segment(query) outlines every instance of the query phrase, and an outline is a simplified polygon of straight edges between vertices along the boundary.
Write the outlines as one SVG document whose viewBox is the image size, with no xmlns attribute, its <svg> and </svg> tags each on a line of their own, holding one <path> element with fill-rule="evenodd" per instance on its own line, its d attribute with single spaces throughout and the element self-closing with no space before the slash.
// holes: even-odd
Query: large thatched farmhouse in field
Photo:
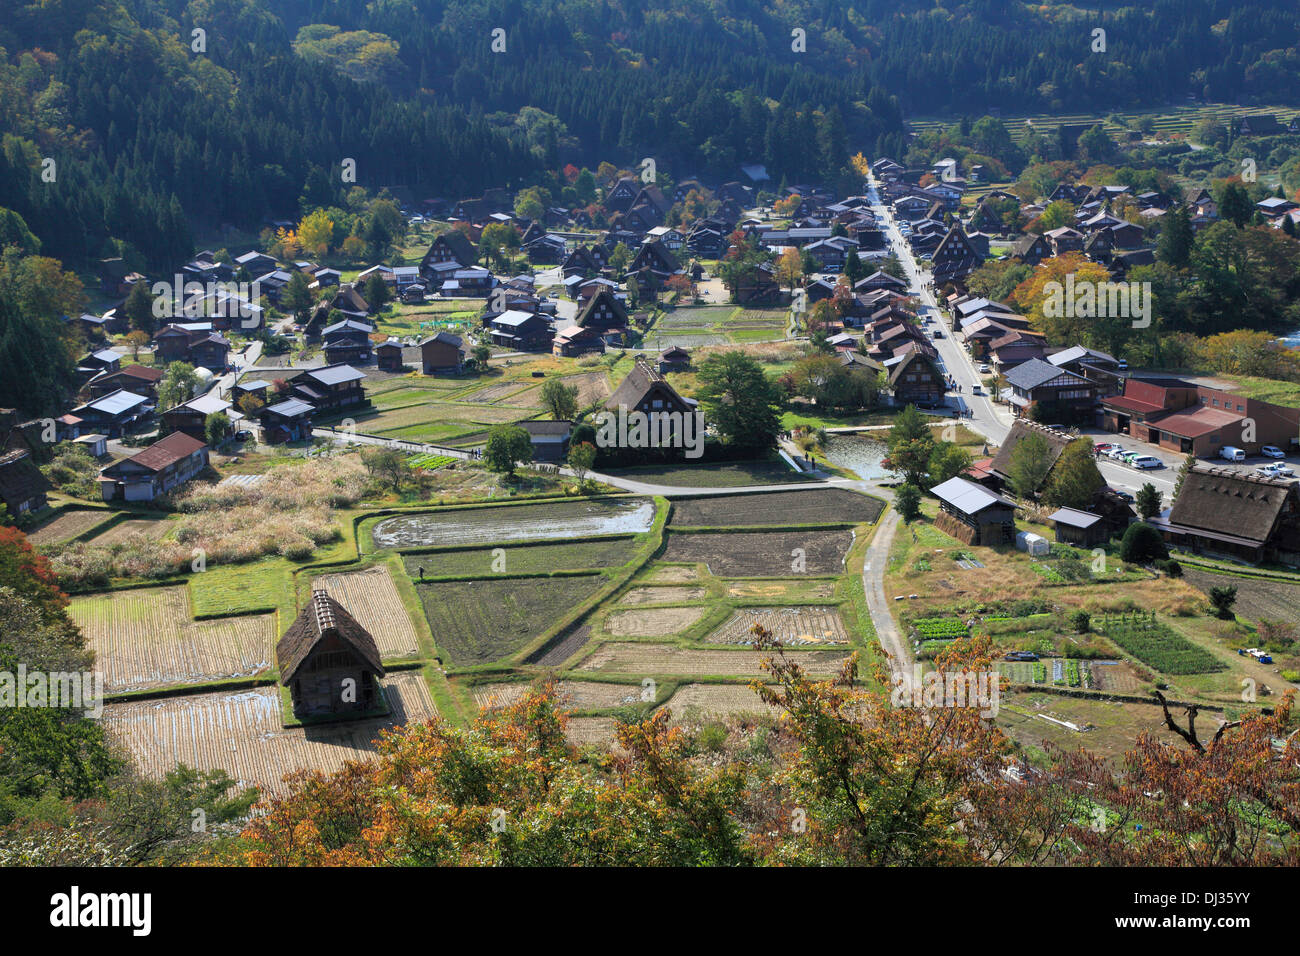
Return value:
<svg viewBox="0 0 1300 956">
<path fill-rule="evenodd" d="M 317 590 L 277 644 L 276 653 L 281 682 L 289 688 L 295 717 L 311 717 L 360 715 L 375 711 L 383 701 L 377 681 L 386 675 L 374 639 L 339 603 L 322 590 Z"/>
<path fill-rule="evenodd" d="M 1193 551 L 1223 554 L 1257 563 L 1267 561 L 1300 566 L 1300 491 L 1294 482 L 1242 473 L 1214 466 L 1196 466 L 1186 476 L 1167 519 L 1155 522 L 1169 542 Z"/>
</svg>

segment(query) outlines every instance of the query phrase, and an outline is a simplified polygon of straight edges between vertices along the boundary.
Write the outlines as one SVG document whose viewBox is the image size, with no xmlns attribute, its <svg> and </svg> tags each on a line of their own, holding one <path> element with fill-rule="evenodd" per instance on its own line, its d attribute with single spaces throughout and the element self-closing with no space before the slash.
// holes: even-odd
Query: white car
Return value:
<svg viewBox="0 0 1300 956">
<path fill-rule="evenodd" d="M 1275 459 L 1284 459 L 1285 453 L 1277 447 L 1272 445 L 1263 445 L 1260 450 L 1261 454 L 1267 457 Z"/>
<path fill-rule="evenodd" d="M 1267 477 L 1292 477 L 1294 473 L 1291 468 L 1280 462 L 1273 462 L 1275 463 L 1260 466 L 1256 469 L 1257 473 L 1261 474 Z"/>
<path fill-rule="evenodd" d="M 1116 445 L 1107 452 L 1108 457 L 1114 460 L 1123 460 L 1125 455 L 1130 453 L 1121 446 Z"/>
<path fill-rule="evenodd" d="M 1158 458 L 1148 455 L 1140 455 L 1135 457 L 1131 460 L 1131 464 L 1135 467 L 1141 469 L 1156 469 L 1164 467 L 1164 463 Z"/>
<path fill-rule="evenodd" d="M 988 374 L 991 370 L 987 364 L 983 363 L 978 366 L 979 373 L 984 374 Z"/>
</svg>

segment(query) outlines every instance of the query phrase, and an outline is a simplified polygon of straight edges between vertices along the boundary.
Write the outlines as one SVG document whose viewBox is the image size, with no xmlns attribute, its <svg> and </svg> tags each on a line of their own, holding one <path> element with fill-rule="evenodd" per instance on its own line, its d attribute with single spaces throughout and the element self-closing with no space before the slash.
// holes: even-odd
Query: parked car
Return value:
<svg viewBox="0 0 1300 956">
<path fill-rule="evenodd" d="M 1107 454 L 1116 446 L 1112 443 L 1096 443 L 1094 446 L 1094 452 L 1097 454 Z"/>
<path fill-rule="evenodd" d="M 1127 371 L 1129 367 L 1127 361 L 1122 359 L 1117 361 L 1117 370 L 1122 371 Z"/>
<path fill-rule="evenodd" d="M 1141 469 L 1156 469 L 1164 467 L 1164 463 L 1159 459 L 1153 456 L 1147 455 L 1137 455 L 1131 459 L 1130 463 L 1135 467 Z"/>
<path fill-rule="evenodd" d="M 991 372 L 990 367 L 986 363 L 982 363 L 978 366 L 978 370 L 980 374 L 987 374 Z"/>
<path fill-rule="evenodd" d="M 1039 661 L 1038 655 L 1032 652 L 1024 651 L 1013 651 L 1006 654 L 1004 659 L 1008 661 Z"/>
<path fill-rule="evenodd" d="M 1285 453 L 1276 446 L 1270 445 L 1263 445 L 1260 450 L 1261 454 L 1267 457 L 1277 459 L 1281 459 L 1285 457 Z"/>
<path fill-rule="evenodd" d="M 1136 501 L 1135 497 L 1132 493 L 1118 489 L 1111 489 L 1119 498 L 1129 504 L 1134 504 Z"/>
<path fill-rule="evenodd" d="M 1122 461 L 1129 452 L 1120 445 L 1113 445 L 1106 454 L 1112 459 Z"/>
<path fill-rule="evenodd" d="M 249 440 L 253 437 L 251 430 L 244 429 L 236 432 L 234 436 L 236 440 L 241 441 Z"/>
<path fill-rule="evenodd" d="M 980 384 L 974 384 L 972 387 L 972 394 L 979 395 L 983 394 L 982 388 Z"/>
<path fill-rule="evenodd" d="M 940 339 L 944 338 L 942 331 L 936 328 L 933 334 L 933 338 Z"/>
<path fill-rule="evenodd" d="M 1246 456 L 1244 450 L 1233 446 L 1223 446 L 1219 452 L 1219 457 L 1225 460 L 1235 462 L 1245 461 Z"/>
<path fill-rule="evenodd" d="M 1294 471 L 1282 462 L 1272 462 L 1274 463 L 1259 466 L 1255 471 L 1267 477 L 1293 477 Z"/>
</svg>

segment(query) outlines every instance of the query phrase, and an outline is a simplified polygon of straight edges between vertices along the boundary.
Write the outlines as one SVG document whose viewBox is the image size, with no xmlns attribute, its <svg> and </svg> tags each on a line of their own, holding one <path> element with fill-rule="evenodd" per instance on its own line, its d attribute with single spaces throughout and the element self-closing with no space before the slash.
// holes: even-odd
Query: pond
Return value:
<svg viewBox="0 0 1300 956">
<path fill-rule="evenodd" d="M 386 548 L 429 547 L 517 540 L 582 538 L 600 535 L 641 533 L 651 529 L 655 511 L 654 502 L 646 497 L 619 500 L 550 502 L 524 505 L 419 513 L 388 518 L 375 525 L 373 535 L 376 546 Z"/>
<path fill-rule="evenodd" d="M 829 437 L 823 449 L 824 456 L 837 466 L 851 470 L 864 480 L 874 480 L 894 476 L 882 463 L 889 453 L 886 444 L 876 439 L 859 434 L 837 434 Z"/>
</svg>

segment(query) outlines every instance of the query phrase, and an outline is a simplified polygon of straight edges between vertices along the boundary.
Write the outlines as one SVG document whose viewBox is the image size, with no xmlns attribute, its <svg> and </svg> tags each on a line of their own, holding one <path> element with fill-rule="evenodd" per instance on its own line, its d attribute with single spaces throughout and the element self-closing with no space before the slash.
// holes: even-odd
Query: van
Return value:
<svg viewBox="0 0 1300 956">
<path fill-rule="evenodd" d="M 1219 452 L 1219 456 L 1223 459 L 1228 461 L 1237 462 L 1244 461 L 1246 457 L 1244 450 L 1233 446 L 1223 446 Z"/>
</svg>

